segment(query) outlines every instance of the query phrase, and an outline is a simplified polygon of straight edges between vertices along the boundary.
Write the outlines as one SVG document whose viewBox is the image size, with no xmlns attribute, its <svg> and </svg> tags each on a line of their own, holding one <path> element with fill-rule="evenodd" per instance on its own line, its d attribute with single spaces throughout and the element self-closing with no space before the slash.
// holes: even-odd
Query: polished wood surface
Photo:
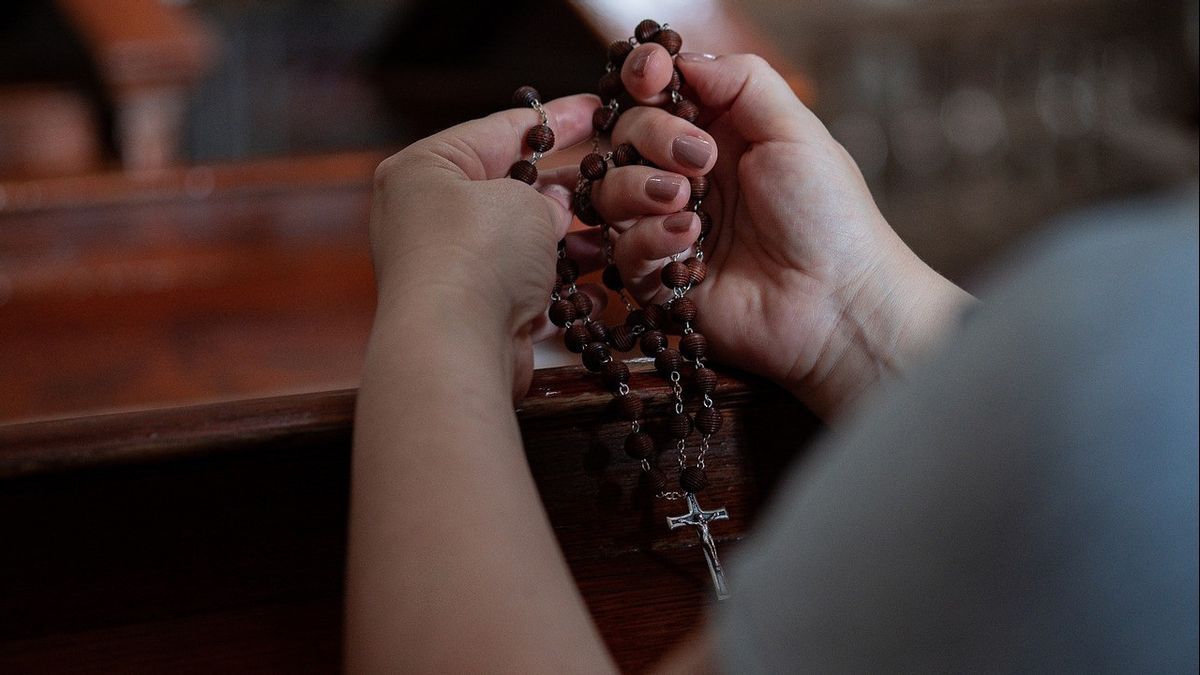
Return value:
<svg viewBox="0 0 1200 675">
<path fill-rule="evenodd" d="M 329 672 L 337 668 L 353 390 L 3 426 L 0 437 L 0 576 L 12 581 L 0 617 L 0 672 L 209 672 L 218 667 L 231 672 Z M 683 511 L 678 503 L 649 500 L 638 487 L 636 466 L 620 452 L 627 427 L 612 416 L 610 396 L 580 367 L 540 370 L 518 413 L 529 462 L 560 544 L 606 641 L 626 670 L 644 670 L 699 622 L 711 597 L 708 576 L 693 532 L 667 532 L 664 517 Z M 714 398 L 728 416 L 709 453 L 711 485 L 702 501 L 729 508 L 731 519 L 712 526 L 722 552 L 732 552 L 783 468 L 815 428 L 814 420 L 785 393 L 751 377 L 723 374 Z M 653 399 L 648 427 L 656 434 L 667 411 L 668 389 L 645 362 L 635 366 L 632 386 Z"/>
</svg>

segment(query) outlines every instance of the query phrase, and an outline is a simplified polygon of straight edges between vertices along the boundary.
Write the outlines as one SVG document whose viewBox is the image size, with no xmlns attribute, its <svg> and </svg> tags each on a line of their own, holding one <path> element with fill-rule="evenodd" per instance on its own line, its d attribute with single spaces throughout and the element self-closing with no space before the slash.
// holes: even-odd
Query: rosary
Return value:
<svg viewBox="0 0 1200 675">
<path fill-rule="evenodd" d="M 626 292 L 614 259 L 609 227 L 591 204 L 592 183 L 602 180 L 609 166 L 650 165 L 628 142 L 601 154 L 601 135 L 611 131 L 620 115 L 619 95 L 624 91 L 619 71 L 626 57 L 638 44 L 659 43 L 674 58 L 683 44 L 678 32 L 648 19 L 637 24 L 633 37 L 608 45 L 606 70 L 597 87 L 604 103 L 593 114 L 592 152 L 582 159 L 572 209 L 576 217 L 586 225 L 599 228 L 608 265 L 601 275 L 605 286 L 616 293 L 629 312 L 624 324 L 611 327 L 591 316 L 593 302 L 575 286 L 579 271 L 577 263 L 567 256 L 565 239 L 558 243 L 557 281 L 550 297 L 549 316 L 554 324 L 565 329 L 565 346 L 572 352 L 580 354 L 586 369 L 597 374 L 613 395 L 619 416 L 631 425 L 623 447 L 628 456 L 640 463 L 643 479 L 658 498 L 686 501 L 687 513 L 667 518 L 670 530 L 688 526 L 696 528 L 718 600 L 730 595 L 708 523 L 729 518 L 725 507 L 705 511 L 696 496 L 709 485 L 704 463 L 711 436 L 721 428 L 722 416 L 711 398 L 718 378 L 704 363 L 708 340 L 693 327 L 699 309 L 687 293 L 706 278 L 707 270 L 702 245 L 712 226 L 712 217 L 700 206 L 709 189 L 707 176 L 690 177 L 691 197 L 686 209 L 696 212 L 702 226 L 692 256 L 680 262 L 678 253 L 661 269 L 661 281 L 673 294 L 666 303 L 636 307 Z M 679 471 L 679 491 L 667 491 L 668 477 L 655 463 L 657 453 L 653 437 L 642 430 L 643 399 L 629 388 L 630 371 L 625 362 L 613 357 L 613 351 L 628 352 L 636 345 L 655 362 L 655 370 L 671 384 L 674 408 L 666 423 L 667 436 L 673 440 Z M 536 162 L 553 147 L 555 138 L 536 89 L 522 85 L 513 95 L 514 106 L 531 106 L 540 116 L 541 123 L 531 128 L 524 139 L 533 156 L 513 163 L 508 176 L 531 185 L 537 180 Z M 680 94 L 683 78 L 676 67 L 667 89 L 670 101 L 665 108 L 676 116 L 694 123 L 700 110 Z M 691 384 L 700 399 L 700 408 L 691 416 L 684 409 L 683 371 L 691 370 Z M 678 350 L 669 346 L 665 330 L 672 324 L 681 332 Z M 690 454 L 688 441 L 695 431 L 700 438 Z"/>
</svg>

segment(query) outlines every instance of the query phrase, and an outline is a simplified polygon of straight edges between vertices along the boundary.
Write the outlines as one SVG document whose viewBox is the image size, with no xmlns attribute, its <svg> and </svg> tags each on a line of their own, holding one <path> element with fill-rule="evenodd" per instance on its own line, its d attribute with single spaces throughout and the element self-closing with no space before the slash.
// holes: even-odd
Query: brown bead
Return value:
<svg viewBox="0 0 1200 675">
<path fill-rule="evenodd" d="M 578 277 L 579 271 L 578 264 L 570 258 L 563 257 L 557 259 L 556 266 L 556 272 L 558 277 L 562 283 L 567 284 L 573 283 Z"/>
<path fill-rule="evenodd" d="M 692 422 L 690 417 L 685 413 L 679 413 L 670 415 L 667 421 L 667 432 L 670 437 L 674 439 L 686 439 L 692 430 Z"/>
<path fill-rule="evenodd" d="M 607 288 L 614 291 L 619 291 L 624 288 L 624 284 L 621 278 L 619 268 L 614 264 L 609 264 L 604 270 L 602 274 L 602 281 Z"/>
<path fill-rule="evenodd" d="M 610 131 L 615 124 L 618 116 L 616 111 L 605 106 L 599 106 L 593 114 L 592 122 L 594 130 L 601 133 L 606 133 Z"/>
<path fill-rule="evenodd" d="M 588 225 L 595 226 L 599 225 L 603 222 L 602 218 L 592 205 L 590 194 L 590 184 L 574 194 L 573 201 L 573 210 L 577 218 L 582 222 Z"/>
<path fill-rule="evenodd" d="M 613 359 L 606 362 L 602 365 L 600 373 L 605 385 L 611 389 L 617 389 L 619 385 L 628 383 L 630 372 L 627 365 L 622 361 Z"/>
<path fill-rule="evenodd" d="M 512 102 L 514 107 L 531 107 L 535 101 L 540 101 L 540 94 L 533 86 L 525 85 L 516 89 L 512 97 Z"/>
<path fill-rule="evenodd" d="M 598 180 L 604 177 L 607 169 L 607 165 L 602 155 L 598 153 L 590 153 L 582 159 L 580 166 L 580 172 L 583 177 L 589 180 Z"/>
<path fill-rule="evenodd" d="M 671 348 L 667 348 L 660 351 L 655 358 L 655 366 L 658 372 L 665 377 L 670 375 L 671 372 L 678 370 L 682 362 L 681 354 L 676 350 Z"/>
<path fill-rule="evenodd" d="M 683 119 L 691 123 L 695 122 L 699 115 L 699 109 L 693 102 L 683 99 L 675 103 L 671 108 L 671 113 L 675 116 Z"/>
<path fill-rule="evenodd" d="M 514 163 L 509 170 L 509 176 L 524 183 L 532 185 L 537 180 L 538 172 L 534 164 L 527 160 L 522 159 Z"/>
<path fill-rule="evenodd" d="M 710 186 L 708 176 L 696 176 L 689 178 L 692 199 L 697 200 L 703 199 L 708 194 Z"/>
<path fill-rule="evenodd" d="M 540 124 L 531 128 L 526 135 L 526 145 L 532 150 L 536 152 L 545 152 L 549 150 L 554 146 L 555 138 L 553 131 L 548 125 Z"/>
<path fill-rule="evenodd" d="M 619 69 L 628 55 L 635 47 L 627 40 L 618 40 L 609 44 L 606 51 L 608 60 L 614 67 Z"/>
<path fill-rule="evenodd" d="M 695 466 L 689 466 L 682 470 L 680 476 L 679 483 L 682 490 L 688 493 L 696 493 L 700 492 L 706 488 L 708 484 L 708 479 L 705 470 Z"/>
<path fill-rule="evenodd" d="M 587 344 L 593 341 L 586 325 L 580 323 L 576 323 L 569 326 L 566 330 L 564 336 L 564 344 L 568 350 L 574 353 L 582 353 Z"/>
<path fill-rule="evenodd" d="M 641 156 L 633 145 L 628 143 L 624 143 L 619 145 L 613 152 L 612 159 L 615 166 L 624 166 L 638 164 L 641 160 Z"/>
<path fill-rule="evenodd" d="M 684 263 L 691 273 L 691 281 L 692 285 L 697 285 L 703 282 L 707 275 L 708 267 L 706 262 L 695 257 L 691 257 L 684 261 Z"/>
<path fill-rule="evenodd" d="M 654 453 L 654 443 L 652 437 L 643 432 L 632 432 L 627 437 L 625 441 L 624 448 L 627 455 L 636 460 L 646 459 L 652 457 Z"/>
<path fill-rule="evenodd" d="M 591 337 L 593 341 L 607 342 L 609 337 L 609 327 L 602 321 L 596 319 L 585 324 L 589 331 Z"/>
<path fill-rule="evenodd" d="M 683 336 L 680 340 L 679 347 L 682 355 L 691 360 L 695 360 L 704 357 L 707 352 L 707 340 L 703 334 L 697 332 L 693 332 Z"/>
<path fill-rule="evenodd" d="M 644 411 L 644 405 L 642 399 L 636 394 L 629 392 L 615 398 L 616 405 L 618 414 L 624 419 L 630 421 L 635 421 L 641 419 Z"/>
<path fill-rule="evenodd" d="M 597 86 L 597 90 L 602 99 L 607 100 L 613 99 L 619 96 L 624 90 L 623 84 L 621 78 L 620 71 L 616 70 L 612 70 L 605 73 L 600 79 Z"/>
<path fill-rule="evenodd" d="M 655 467 L 651 467 L 648 471 L 643 471 L 642 475 L 646 486 L 652 494 L 656 495 L 665 492 L 667 485 L 667 479 L 665 473 Z"/>
<path fill-rule="evenodd" d="M 698 430 L 705 435 L 711 435 L 717 433 L 720 429 L 723 421 L 721 412 L 714 407 L 702 407 L 697 412 L 695 418 L 695 423 Z"/>
<path fill-rule="evenodd" d="M 668 310 L 662 305 L 653 303 L 647 305 L 643 310 L 643 321 L 647 328 L 654 328 L 665 329 L 669 320 Z"/>
<path fill-rule="evenodd" d="M 592 342 L 587 345 L 582 353 L 582 359 L 583 363 L 588 370 L 594 372 L 600 372 L 604 363 L 611 358 L 610 352 L 605 344 L 598 342 Z"/>
<path fill-rule="evenodd" d="M 566 300 L 561 299 L 551 302 L 549 309 L 549 318 L 553 324 L 564 327 L 569 326 L 576 317 L 577 311 L 573 304 Z"/>
<path fill-rule="evenodd" d="M 652 41 L 661 29 L 661 25 L 649 18 L 638 23 L 634 31 L 634 36 L 639 43 L 646 43 Z"/>
<path fill-rule="evenodd" d="M 586 318 L 591 314 L 593 307 L 593 303 L 589 296 L 581 292 L 577 292 L 571 294 L 567 299 L 574 307 L 577 313 L 577 318 Z"/>
<path fill-rule="evenodd" d="M 645 326 L 645 312 L 639 308 L 634 310 L 630 311 L 626 318 L 625 323 L 626 326 L 632 328 L 639 326 Z"/>
<path fill-rule="evenodd" d="M 705 209 L 697 209 L 696 212 L 701 223 L 700 236 L 703 237 L 707 237 L 712 230 L 714 222 L 712 217 Z"/>
<path fill-rule="evenodd" d="M 712 394 L 717 384 L 717 374 L 710 368 L 700 368 L 695 371 L 694 382 L 696 389 L 703 394 Z"/>
<path fill-rule="evenodd" d="M 637 342 L 637 335 L 632 331 L 630 327 L 624 325 L 620 325 L 611 328 L 609 332 L 609 344 L 618 351 L 623 352 L 627 352 L 631 350 Z"/>
<path fill-rule="evenodd" d="M 671 316 L 673 320 L 681 324 L 688 323 L 695 320 L 698 312 L 697 306 L 691 298 L 685 296 L 674 299 L 671 304 Z"/>
<path fill-rule="evenodd" d="M 641 352 L 648 357 L 655 357 L 661 351 L 667 347 L 668 343 L 666 336 L 661 330 L 650 330 L 642 334 L 640 341 Z"/>
<path fill-rule="evenodd" d="M 663 268 L 661 274 L 661 280 L 663 284 L 669 288 L 679 288 L 686 287 L 689 283 L 691 274 L 687 267 L 682 263 L 678 261 L 672 261 Z"/>
<path fill-rule="evenodd" d="M 667 50 L 669 54 L 674 55 L 678 53 L 682 46 L 682 38 L 679 33 L 669 28 L 660 30 L 653 39 Z"/>
<path fill-rule="evenodd" d="M 668 91 L 678 91 L 682 87 L 684 80 L 680 71 L 676 67 L 673 71 L 671 79 L 667 87 Z"/>
</svg>

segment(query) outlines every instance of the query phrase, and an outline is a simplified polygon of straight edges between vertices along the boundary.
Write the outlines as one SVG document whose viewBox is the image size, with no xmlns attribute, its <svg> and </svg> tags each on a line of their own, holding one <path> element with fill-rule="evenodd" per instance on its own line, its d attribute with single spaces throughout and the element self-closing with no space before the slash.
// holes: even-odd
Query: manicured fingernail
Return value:
<svg viewBox="0 0 1200 675">
<path fill-rule="evenodd" d="M 691 228 L 693 221 L 693 213 L 688 211 L 684 211 L 668 216 L 663 222 L 663 226 L 666 231 L 672 233 L 682 233 L 686 232 Z"/>
<path fill-rule="evenodd" d="M 645 190 L 648 196 L 658 201 L 665 202 L 670 202 L 674 200 L 678 194 L 683 181 L 682 177 L 669 175 L 655 175 L 646 180 L 645 186 Z"/>
<path fill-rule="evenodd" d="M 635 56 L 631 63 L 631 70 L 634 75 L 640 76 L 644 75 L 648 62 L 655 52 L 653 49 L 643 49 Z"/>
<path fill-rule="evenodd" d="M 712 154 L 712 145 L 705 140 L 691 136 L 679 136 L 673 142 L 672 149 L 673 157 L 681 163 L 693 168 L 702 168 L 706 166 Z"/>
<path fill-rule="evenodd" d="M 715 60 L 717 57 L 714 55 L 705 53 L 689 52 L 680 52 L 676 58 L 687 62 L 703 62 Z"/>
</svg>

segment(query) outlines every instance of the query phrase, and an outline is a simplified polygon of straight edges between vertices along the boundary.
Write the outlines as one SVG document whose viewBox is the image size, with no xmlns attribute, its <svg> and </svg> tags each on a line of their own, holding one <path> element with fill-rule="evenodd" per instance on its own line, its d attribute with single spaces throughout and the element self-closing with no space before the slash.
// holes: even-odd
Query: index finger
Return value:
<svg viewBox="0 0 1200 675">
<path fill-rule="evenodd" d="M 504 177 L 513 163 L 532 154 L 525 141 L 526 135 L 531 128 L 541 123 L 540 116 L 533 108 L 506 110 L 460 124 L 428 137 L 408 147 L 415 152 L 427 152 L 432 156 L 448 162 L 470 180 L 483 180 Z M 570 147 L 588 138 L 592 131 L 592 116 L 600 101 L 592 94 L 580 94 L 552 100 L 544 104 L 548 124 L 554 133 L 555 141 L 553 148 L 543 155 L 548 155 L 559 149 Z"/>
</svg>

